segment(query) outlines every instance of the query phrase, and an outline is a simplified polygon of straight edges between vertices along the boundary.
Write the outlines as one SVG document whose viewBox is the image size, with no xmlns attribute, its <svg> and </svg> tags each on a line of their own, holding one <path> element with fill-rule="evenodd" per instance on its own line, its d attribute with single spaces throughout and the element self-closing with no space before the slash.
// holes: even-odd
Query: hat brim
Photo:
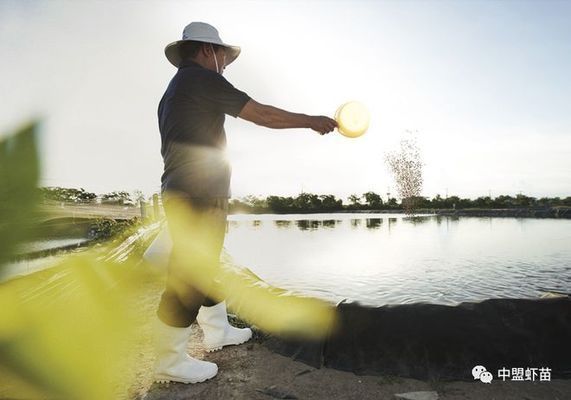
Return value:
<svg viewBox="0 0 571 400">
<path fill-rule="evenodd" d="M 178 68 L 180 67 L 182 63 L 185 58 L 185 56 L 181 50 L 181 44 L 190 40 L 180 40 L 171 43 L 166 46 L 164 51 L 166 57 L 171 64 Z M 224 47 L 226 51 L 226 66 L 230 65 L 239 55 L 242 49 L 238 46 L 229 45 L 224 43 L 212 43 Z M 208 42 L 202 42 L 205 43 L 210 43 Z"/>
</svg>

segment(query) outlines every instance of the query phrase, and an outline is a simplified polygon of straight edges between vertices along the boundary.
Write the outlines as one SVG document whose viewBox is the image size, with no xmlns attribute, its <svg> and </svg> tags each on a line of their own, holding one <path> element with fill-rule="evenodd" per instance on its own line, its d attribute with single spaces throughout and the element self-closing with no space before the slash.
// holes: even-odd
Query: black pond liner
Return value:
<svg viewBox="0 0 571 400">
<path fill-rule="evenodd" d="M 465 302 L 455 306 L 420 303 L 369 307 L 356 303 L 342 302 L 336 306 L 340 323 L 337 330 L 320 341 L 299 340 L 269 336 L 263 344 L 271 350 L 318 368 L 323 366 L 358 374 L 379 375 L 391 375 L 418 379 L 459 380 L 474 380 L 471 373 L 473 366 L 482 365 L 494 374 L 501 368 L 538 368 L 547 367 L 551 369 L 551 378 L 571 378 L 571 299 L 568 295 L 554 298 L 528 299 L 491 299 L 478 302 Z"/>
</svg>

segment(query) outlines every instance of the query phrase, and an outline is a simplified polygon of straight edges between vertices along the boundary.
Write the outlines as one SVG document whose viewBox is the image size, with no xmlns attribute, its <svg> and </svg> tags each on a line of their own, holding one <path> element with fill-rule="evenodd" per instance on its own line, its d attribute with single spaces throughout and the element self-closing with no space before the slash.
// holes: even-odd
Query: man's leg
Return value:
<svg viewBox="0 0 571 400">
<path fill-rule="evenodd" d="M 159 304 L 158 315 L 163 322 L 171 326 L 180 327 L 189 327 L 196 318 L 199 308 L 203 305 L 207 307 L 214 306 L 218 302 L 207 296 L 219 267 L 219 260 L 225 236 L 227 211 L 227 199 L 186 199 L 179 196 L 175 199 L 184 201 L 188 208 L 186 216 L 191 219 L 184 226 L 183 238 L 176 237 L 181 234 L 180 213 L 176 207 L 172 207 L 173 195 L 165 203 L 165 210 L 173 243 L 173 250 L 170 255 L 166 287 Z"/>
<path fill-rule="evenodd" d="M 197 383 L 214 377 L 218 370 L 216 364 L 191 358 L 186 352 L 187 345 L 191 330 L 190 326 L 196 317 L 201 304 L 214 304 L 213 300 L 206 298 L 205 293 L 209 292 L 219 268 L 219 258 L 225 234 L 227 207 L 227 199 L 221 202 L 214 199 L 201 201 L 181 198 L 173 198 L 165 196 L 165 210 L 173 243 L 167 274 L 167 282 L 157 313 L 158 318 L 156 322 L 155 337 L 156 360 L 155 365 L 155 379 L 160 382 L 171 381 L 186 383 Z"/>
</svg>

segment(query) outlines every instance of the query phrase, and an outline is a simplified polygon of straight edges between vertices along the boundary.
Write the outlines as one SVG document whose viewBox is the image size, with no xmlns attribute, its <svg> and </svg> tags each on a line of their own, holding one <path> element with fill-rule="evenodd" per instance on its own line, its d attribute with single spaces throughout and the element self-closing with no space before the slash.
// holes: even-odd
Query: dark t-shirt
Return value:
<svg viewBox="0 0 571 400">
<path fill-rule="evenodd" d="M 231 168 L 225 156 L 226 136 L 224 128 L 225 113 L 236 117 L 250 98 L 247 94 L 235 88 L 221 75 L 189 60 L 177 72 L 170 82 L 159 104 L 158 111 L 159 128 L 161 136 L 161 152 L 164 163 L 164 170 L 161 180 L 161 191 L 174 190 L 185 193 L 191 197 L 230 197 L 230 184 Z"/>
</svg>

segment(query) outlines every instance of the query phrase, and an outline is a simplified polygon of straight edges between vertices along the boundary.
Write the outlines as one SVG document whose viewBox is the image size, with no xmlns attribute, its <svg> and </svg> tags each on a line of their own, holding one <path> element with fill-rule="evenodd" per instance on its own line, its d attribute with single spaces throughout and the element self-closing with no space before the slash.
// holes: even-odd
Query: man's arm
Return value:
<svg viewBox="0 0 571 400">
<path fill-rule="evenodd" d="M 271 106 L 261 104 L 251 99 L 244 105 L 238 117 L 259 125 L 274 129 L 297 128 L 309 128 L 323 135 L 332 131 L 337 125 L 335 120 L 325 116 L 311 116 L 304 114 L 293 113 Z"/>
</svg>

